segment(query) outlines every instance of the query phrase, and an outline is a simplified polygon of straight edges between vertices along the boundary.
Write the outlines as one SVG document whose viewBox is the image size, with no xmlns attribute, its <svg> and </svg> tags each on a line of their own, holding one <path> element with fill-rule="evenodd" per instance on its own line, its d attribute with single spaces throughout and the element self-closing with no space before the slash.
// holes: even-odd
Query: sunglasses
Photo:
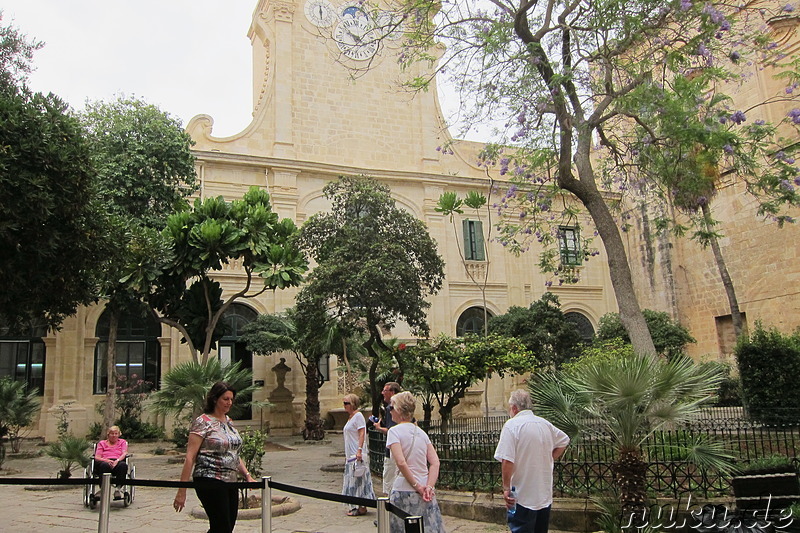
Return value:
<svg viewBox="0 0 800 533">
<path fill-rule="evenodd" d="M 349 402 L 345 402 L 347 401 L 343 402 L 343 405 L 351 405 L 351 403 Z"/>
</svg>

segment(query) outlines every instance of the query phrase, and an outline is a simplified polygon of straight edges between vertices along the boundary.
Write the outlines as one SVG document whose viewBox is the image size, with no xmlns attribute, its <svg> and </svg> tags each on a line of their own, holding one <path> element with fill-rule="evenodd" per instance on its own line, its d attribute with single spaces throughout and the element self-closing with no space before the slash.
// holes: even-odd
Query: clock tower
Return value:
<svg viewBox="0 0 800 533">
<path fill-rule="evenodd" d="M 198 150 L 240 153 L 359 168 L 367 172 L 375 170 L 416 171 L 442 171 L 438 148 L 445 142 L 446 130 L 441 116 L 435 84 L 428 92 L 413 92 L 402 87 L 402 80 L 424 74 L 419 66 L 402 73 L 397 59 L 401 51 L 401 25 L 393 23 L 388 12 L 364 8 L 361 2 L 336 0 L 259 0 L 249 31 L 253 51 L 253 116 L 251 124 L 243 131 L 228 138 L 216 138 L 213 133 L 213 120 L 204 114 L 191 120 L 188 127 Z M 471 164 L 468 174 L 475 174 L 477 169 Z"/>
</svg>

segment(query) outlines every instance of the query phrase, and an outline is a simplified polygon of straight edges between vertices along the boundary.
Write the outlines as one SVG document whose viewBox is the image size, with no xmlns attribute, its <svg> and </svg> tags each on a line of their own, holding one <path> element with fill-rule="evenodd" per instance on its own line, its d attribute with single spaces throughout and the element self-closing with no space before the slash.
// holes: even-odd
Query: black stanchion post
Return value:
<svg viewBox="0 0 800 533">
<path fill-rule="evenodd" d="M 390 533 L 389 518 L 389 512 L 386 506 L 389 500 L 387 497 L 381 497 L 377 499 L 377 533 Z"/>
<path fill-rule="evenodd" d="M 272 533 L 271 517 L 271 503 L 272 499 L 271 494 L 271 488 L 269 484 L 271 476 L 264 476 L 262 479 L 261 499 L 262 511 L 262 533 Z"/>
<path fill-rule="evenodd" d="M 418 516 L 411 516 L 404 519 L 404 529 L 405 533 L 424 533 L 424 525 L 422 517 Z"/>
<path fill-rule="evenodd" d="M 101 483 L 101 493 L 98 528 L 98 533 L 108 533 L 109 521 L 109 513 L 111 497 L 111 473 L 106 473 L 102 474 Z"/>
</svg>

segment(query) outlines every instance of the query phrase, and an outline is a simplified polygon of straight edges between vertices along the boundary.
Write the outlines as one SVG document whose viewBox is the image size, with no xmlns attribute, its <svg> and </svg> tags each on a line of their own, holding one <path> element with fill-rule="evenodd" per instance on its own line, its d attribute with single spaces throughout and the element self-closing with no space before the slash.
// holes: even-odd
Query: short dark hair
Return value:
<svg viewBox="0 0 800 533">
<path fill-rule="evenodd" d="M 233 393 L 235 399 L 236 394 L 236 390 L 226 382 L 219 381 L 213 384 L 206 396 L 204 406 L 204 413 L 209 414 L 213 413 L 217 402 L 222 395 L 229 391 Z"/>
<path fill-rule="evenodd" d="M 402 391 L 402 387 L 396 382 L 388 382 L 386 383 L 385 383 L 384 387 L 388 387 L 389 389 L 393 391 L 394 394 L 400 393 Z"/>
</svg>

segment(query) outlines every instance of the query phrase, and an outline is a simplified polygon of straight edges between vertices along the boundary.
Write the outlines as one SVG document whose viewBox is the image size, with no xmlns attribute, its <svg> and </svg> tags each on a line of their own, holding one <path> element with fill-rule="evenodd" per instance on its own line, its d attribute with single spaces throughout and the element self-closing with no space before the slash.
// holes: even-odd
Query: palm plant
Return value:
<svg viewBox="0 0 800 533">
<path fill-rule="evenodd" d="M 148 403 L 150 408 L 157 413 L 181 418 L 187 416 L 198 416 L 203 410 L 203 406 L 207 392 L 215 382 L 224 381 L 237 391 L 230 415 L 235 418 L 240 413 L 250 398 L 255 388 L 252 383 L 252 372 L 247 369 L 241 369 L 239 362 L 223 367 L 217 358 L 210 358 L 205 364 L 193 361 L 177 365 L 164 375 L 161 388 L 150 396 Z"/>
<path fill-rule="evenodd" d="M 616 449 L 616 459 L 613 468 L 624 514 L 641 513 L 646 503 L 647 439 L 658 430 L 690 420 L 715 393 L 722 377 L 717 368 L 710 365 L 697 365 L 690 358 L 678 357 L 671 362 L 632 354 L 614 359 L 597 359 L 582 365 L 575 365 L 569 370 L 544 376 L 530 387 L 538 412 L 570 435 L 576 443 L 593 428 L 600 428 Z M 725 473 L 733 472 L 732 458 L 721 444 L 700 436 L 678 445 L 687 460 L 702 469 L 715 469 Z"/>
<path fill-rule="evenodd" d="M 25 382 L 14 381 L 9 378 L 2 378 L 0 382 L 0 436 L 6 434 L 10 442 L 12 452 L 18 453 L 20 449 L 21 436 L 22 429 L 30 425 L 38 413 L 42 403 L 35 388 L 27 392 Z"/>
<path fill-rule="evenodd" d="M 51 443 L 46 451 L 47 455 L 59 461 L 61 465 L 61 469 L 58 474 L 59 479 L 66 479 L 72 476 L 72 470 L 78 467 L 85 467 L 89 465 L 90 458 L 87 452 L 90 448 L 90 444 L 85 438 L 68 435 L 63 435 L 57 442 Z"/>
</svg>

